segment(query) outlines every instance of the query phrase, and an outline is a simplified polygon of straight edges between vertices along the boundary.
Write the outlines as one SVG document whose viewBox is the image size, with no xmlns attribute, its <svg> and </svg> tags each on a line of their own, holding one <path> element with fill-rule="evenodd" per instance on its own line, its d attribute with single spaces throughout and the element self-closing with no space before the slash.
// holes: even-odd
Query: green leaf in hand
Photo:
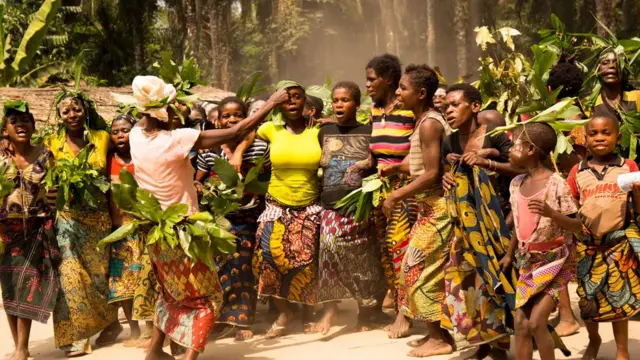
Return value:
<svg viewBox="0 0 640 360">
<path fill-rule="evenodd" d="M 133 234 L 139 227 L 140 223 L 136 221 L 132 221 L 125 224 L 120 227 L 109 235 L 98 242 L 97 246 L 98 250 L 103 251 L 107 245 L 125 239 L 129 236 Z"/>
<path fill-rule="evenodd" d="M 136 196 L 137 200 L 136 209 L 148 219 L 156 223 L 160 222 L 162 214 L 162 210 L 159 202 L 150 192 L 140 188 L 138 188 L 136 192 Z"/>
</svg>

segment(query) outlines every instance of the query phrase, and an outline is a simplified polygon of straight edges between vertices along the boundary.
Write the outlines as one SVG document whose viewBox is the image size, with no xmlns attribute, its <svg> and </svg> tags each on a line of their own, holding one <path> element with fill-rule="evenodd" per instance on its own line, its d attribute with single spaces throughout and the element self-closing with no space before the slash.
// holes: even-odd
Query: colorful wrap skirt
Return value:
<svg viewBox="0 0 640 360">
<path fill-rule="evenodd" d="M 6 313 L 21 318 L 47 323 L 55 304 L 60 286 L 57 271 L 60 256 L 55 239 L 53 217 L 45 218 L 13 219 L 7 219 L 0 221 L 0 240 L 4 244 L 5 253 L 0 255 L 0 285 L 2 292 L 2 302 Z"/>
<path fill-rule="evenodd" d="M 253 261 L 253 268 L 254 274 L 258 279 L 258 296 L 284 299 L 290 302 L 312 305 L 317 302 L 317 254 L 321 206 L 314 203 L 305 207 L 290 207 L 279 203 L 267 193 L 266 200 L 266 208 L 258 220 L 256 252 Z"/>
<path fill-rule="evenodd" d="M 256 241 L 257 219 L 260 214 L 260 208 L 255 208 L 228 215 L 227 219 L 231 222 L 231 230 L 236 236 L 236 252 L 225 257 L 219 256 L 215 259 L 218 267 L 218 274 L 223 292 L 223 302 L 217 322 L 244 327 L 254 324 L 257 299 L 255 287 L 255 279 L 252 268 L 252 260 Z"/>
<path fill-rule="evenodd" d="M 85 210 L 68 210 L 58 212 L 56 224 L 58 245 L 62 258 L 59 269 L 61 288 L 54 311 L 54 330 L 56 346 L 68 351 L 83 350 L 87 352 L 91 351 L 87 339 L 117 320 L 117 307 L 112 305 L 108 304 L 109 290 L 109 284 L 108 279 L 110 250 L 103 251 L 97 250 L 97 243 L 111 232 L 111 219 L 106 209 L 97 211 Z"/>
<path fill-rule="evenodd" d="M 356 222 L 352 216 L 343 216 L 334 210 L 323 210 L 321 214 L 318 281 L 319 289 L 318 302 L 324 302 L 351 299 L 357 300 L 360 307 L 374 307 L 386 291 L 386 284 L 380 259 L 380 247 L 375 235 L 373 227 L 364 222 Z"/>
<path fill-rule="evenodd" d="M 510 241 L 510 233 L 500 206 L 500 202 L 486 172 L 478 167 L 454 166 L 451 171 L 458 185 L 448 193 L 448 206 L 454 226 L 454 234 L 450 250 L 450 258 L 445 268 L 445 284 L 446 300 L 443 310 L 443 327 L 452 327 L 458 350 L 487 343 L 508 351 L 510 343 L 509 338 L 513 331 L 516 294 L 515 285 L 518 279 L 514 268 L 504 273 L 499 264 L 500 259 L 506 254 Z M 551 326 L 548 327 L 556 347 L 568 356 L 569 352 Z"/>
<path fill-rule="evenodd" d="M 577 272 L 579 304 L 581 316 L 584 320 L 599 322 L 625 320 L 640 312 L 640 233 L 636 224 L 632 223 L 627 229 L 610 232 L 600 239 L 596 239 L 585 228 L 576 246 L 577 262 Z"/>
<path fill-rule="evenodd" d="M 444 272 L 444 267 L 448 258 L 448 250 L 453 229 L 445 198 L 440 185 L 437 189 L 433 189 L 416 200 L 420 210 L 416 222 L 413 226 L 409 237 L 410 241 L 403 261 L 399 288 L 400 296 L 400 311 L 406 316 L 422 322 L 440 322 L 442 317 L 442 305 L 445 299 Z"/>
<path fill-rule="evenodd" d="M 524 307 L 531 300 L 540 294 L 547 294 L 557 303 L 560 291 L 562 291 L 574 277 L 572 270 L 575 269 L 573 258 L 574 245 L 562 245 L 551 250 L 543 252 L 528 252 L 523 249 L 516 254 L 518 259 L 519 267 L 519 277 L 517 283 L 516 308 Z"/>
<path fill-rule="evenodd" d="M 194 265 L 179 246 L 173 249 L 156 245 L 148 249 L 161 291 L 156 307 L 154 324 L 174 342 L 184 347 L 200 352 L 204 350 L 209 335 L 215 324 L 222 302 L 222 291 L 217 272 L 198 260 Z"/>
<path fill-rule="evenodd" d="M 381 258 L 388 288 L 391 291 L 395 306 L 397 309 L 403 301 L 399 298 L 401 285 L 400 280 L 402 268 L 402 263 L 406 253 L 409 243 L 409 236 L 412 228 L 416 221 L 419 210 L 418 206 L 414 198 L 409 198 L 397 203 L 395 208 L 393 209 L 391 218 L 387 219 L 384 215 L 380 207 L 374 209 L 376 236 L 381 243 Z M 395 180 L 392 185 L 393 190 L 400 188 L 409 182 L 405 180 Z M 384 196 L 381 194 L 380 204 L 384 203 Z"/>
</svg>

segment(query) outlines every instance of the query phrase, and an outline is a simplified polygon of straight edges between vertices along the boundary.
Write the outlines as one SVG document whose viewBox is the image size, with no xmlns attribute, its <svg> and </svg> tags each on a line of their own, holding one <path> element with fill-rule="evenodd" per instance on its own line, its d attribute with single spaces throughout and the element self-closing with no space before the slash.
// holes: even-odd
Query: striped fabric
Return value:
<svg viewBox="0 0 640 360">
<path fill-rule="evenodd" d="M 254 143 L 251 145 L 243 155 L 243 164 L 248 163 L 253 163 L 264 156 L 265 158 L 264 168 L 270 168 L 269 151 L 269 147 L 268 143 L 260 139 L 255 139 Z M 213 172 L 214 164 L 215 159 L 221 157 L 226 160 L 229 160 L 224 152 L 220 150 L 219 152 L 210 151 L 205 153 L 199 154 L 197 160 L 197 169 L 207 172 Z"/>
<path fill-rule="evenodd" d="M 385 114 L 384 110 L 373 105 L 371 117 L 372 119 L 372 136 L 370 144 L 370 148 L 378 163 L 385 164 L 389 164 L 400 163 L 409 152 L 410 148 L 410 138 L 414 130 L 415 118 L 411 111 L 395 109 Z"/>
</svg>

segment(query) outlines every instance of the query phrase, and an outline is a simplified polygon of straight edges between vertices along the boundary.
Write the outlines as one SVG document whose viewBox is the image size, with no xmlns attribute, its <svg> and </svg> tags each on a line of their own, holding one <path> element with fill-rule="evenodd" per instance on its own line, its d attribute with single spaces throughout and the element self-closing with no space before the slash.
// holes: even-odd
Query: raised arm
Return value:
<svg viewBox="0 0 640 360">
<path fill-rule="evenodd" d="M 286 89 L 282 89 L 272 95 L 263 107 L 255 113 L 232 127 L 227 129 L 219 129 L 202 131 L 195 145 L 196 149 L 209 149 L 233 141 L 239 142 L 244 138 L 252 131 L 260 125 L 263 120 L 271 110 L 290 99 Z"/>
</svg>

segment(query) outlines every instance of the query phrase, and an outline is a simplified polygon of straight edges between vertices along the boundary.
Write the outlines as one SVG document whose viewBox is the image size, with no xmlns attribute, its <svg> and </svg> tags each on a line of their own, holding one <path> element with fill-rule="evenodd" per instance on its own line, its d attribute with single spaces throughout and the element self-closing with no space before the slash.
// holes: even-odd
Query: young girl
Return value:
<svg viewBox="0 0 640 360">
<path fill-rule="evenodd" d="M 599 322 L 611 322 L 617 348 L 617 360 L 630 360 L 628 345 L 628 319 L 640 311 L 640 261 L 632 243 L 637 244 L 640 240 L 638 225 L 640 210 L 640 183 L 634 183 L 630 194 L 620 189 L 617 183 L 617 177 L 623 174 L 640 171 L 635 163 L 614 153 L 619 136 L 619 124 L 616 118 L 609 116 L 600 116 L 592 119 L 586 126 L 587 146 L 591 154 L 590 158 L 584 159 L 571 170 L 568 181 L 572 194 L 580 203 L 581 208 L 579 212 L 583 225 L 582 235 L 577 245 L 577 272 L 579 304 L 581 314 L 589 334 L 589 343 L 582 360 L 596 360 L 601 342 L 598 330 Z"/>
<path fill-rule="evenodd" d="M 130 339 L 124 342 L 124 345 L 129 347 L 133 346 L 146 347 L 150 342 L 153 325 L 153 308 L 158 296 L 157 286 L 148 255 L 144 253 L 138 234 L 132 234 L 126 239 L 111 245 L 111 254 L 109 272 L 109 303 L 119 303 L 122 307 L 130 327 Z M 118 115 L 111 123 L 111 141 L 114 151 L 110 155 L 107 166 L 110 177 L 111 183 L 118 184 L 120 180 L 119 176 L 122 169 L 127 169 L 131 174 L 135 174 L 130 152 L 129 134 L 135 123 L 134 118 L 129 115 Z M 110 212 L 114 230 L 118 228 L 125 222 L 130 220 L 126 213 L 122 212 L 115 202 L 111 192 L 110 205 Z M 142 334 L 137 320 L 147 321 L 147 330 Z"/>
<path fill-rule="evenodd" d="M 354 82 L 340 82 L 334 87 L 332 96 L 334 113 L 337 123 L 328 123 L 321 127 L 318 137 L 322 150 L 320 165 L 323 170 L 323 180 L 320 200 L 324 209 L 321 215 L 318 280 L 319 290 L 318 300 L 325 303 L 325 310 L 322 319 L 315 327 L 316 331 L 327 334 L 338 315 L 337 301 L 347 299 L 357 299 L 359 308 L 357 327 L 359 331 L 367 330 L 371 325 L 372 311 L 380 308 L 382 298 L 386 292 L 386 288 L 380 260 L 380 249 L 371 224 L 366 221 L 356 221 L 352 215 L 344 216 L 334 208 L 335 203 L 354 190 L 362 187 L 362 179 L 375 172 L 373 160 L 369 149 L 371 134 L 371 125 L 360 125 L 356 119 L 356 113 L 360 103 L 360 89 Z"/>
<path fill-rule="evenodd" d="M 54 307 L 59 288 L 59 284 L 56 267 L 60 255 L 57 249 L 53 232 L 55 210 L 48 205 L 45 188 L 42 182 L 53 163 L 53 155 L 46 147 L 32 146 L 30 142 L 35 129 L 35 122 L 26 102 L 13 102 L 4 104 L 2 124 L 2 133 L 10 142 L 10 156 L 0 158 L 0 165 L 4 170 L 5 179 L 15 184 L 14 189 L 2 199 L 0 210 L 0 232 L 2 244 L 0 248 L 0 284 L 2 291 L 2 300 L 15 346 L 11 360 L 25 360 L 30 356 L 28 348 L 30 328 L 33 320 L 46 324 Z"/>
<path fill-rule="evenodd" d="M 509 153 L 510 162 L 513 166 L 527 169 L 527 173 L 513 178 L 510 189 L 510 198 L 514 219 L 514 231 L 508 254 L 500 262 L 504 271 L 509 267 L 516 249 L 520 265 L 519 277 L 516 287 L 516 320 L 515 324 L 516 354 L 518 359 L 532 359 L 533 351 L 532 335 L 535 340 L 542 359 L 555 359 L 553 340 L 547 326 L 549 316 L 554 309 L 559 299 L 559 293 L 564 290 L 572 277 L 571 268 L 572 249 L 572 233 L 578 233 L 581 229 L 581 220 L 575 216 L 578 210 L 564 179 L 545 166 L 545 160 L 554 149 L 557 141 L 555 130 L 545 123 L 526 123 L 517 129 L 513 134 L 515 142 Z"/>
<path fill-rule="evenodd" d="M 174 116 L 166 107 L 156 108 L 144 108 L 149 101 L 160 101 L 168 94 L 175 94 L 175 89 L 154 76 L 137 76 L 132 87 L 139 106 L 143 108 L 143 120 L 132 129 L 130 136 L 132 161 L 135 167 L 135 177 L 140 187 L 149 191 L 157 198 L 163 209 L 181 203 L 188 205 L 188 214 L 198 212 L 198 202 L 196 189 L 193 183 L 194 172 L 188 157 L 191 149 L 209 149 L 228 142 L 238 142 L 256 127 L 271 110 L 288 98 L 285 91 L 275 93 L 264 108 L 248 119 L 227 129 L 199 131 L 194 129 L 175 129 L 175 122 L 169 120 Z M 222 302 L 222 293 L 217 274 L 200 261 L 192 262 L 180 248 L 161 251 L 158 246 L 151 246 L 149 252 L 162 291 L 155 308 L 155 326 L 152 341 L 146 360 L 168 360 L 175 359 L 162 350 L 164 340 L 167 335 L 176 343 L 187 348 L 184 359 L 193 360 L 203 351 L 209 334 L 213 327 Z M 152 96 L 142 92 L 147 88 L 162 89 Z M 185 281 L 183 286 L 174 286 L 179 281 Z M 174 101 L 169 95 L 169 102 Z"/>
<path fill-rule="evenodd" d="M 245 198 L 242 204 L 249 204 L 252 199 L 251 205 L 245 205 L 242 210 L 227 215 L 227 219 L 231 222 L 232 231 L 236 236 L 236 252 L 225 258 L 221 257 L 215 258 L 218 265 L 218 274 L 223 290 L 223 303 L 217 323 L 237 327 L 235 334 L 236 340 L 247 340 L 254 336 L 250 326 L 254 323 L 257 299 L 255 288 L 255 278 L 251 269 L 254 250 L 256 240 L 257 220 L 265 205 L 257 195 Z M 222 100 L 218 107 L 220 128 L 225 129 L 232 127 L 245 119 L 247 115 L 247 109 L 243 101 L 235 97 L 229 97 Z M 215 172 L 214 160 L 220 158 L 229 161 L 236 150 L 238 144 L 231 142 L 224 146 L 200 155 L 198 159 L 198 172 L 195 179 L 202 181 Z M 268 173 L 270 166 L 268 145 L 264 140 L 256 139 L 243 155 L 241 173 L 244 177 L 258 160 L 264 157 L 265 161 L 259 180 L 268 181 Z M 196 184 L 197 188 L 202 185 Z"/>
</svg>

